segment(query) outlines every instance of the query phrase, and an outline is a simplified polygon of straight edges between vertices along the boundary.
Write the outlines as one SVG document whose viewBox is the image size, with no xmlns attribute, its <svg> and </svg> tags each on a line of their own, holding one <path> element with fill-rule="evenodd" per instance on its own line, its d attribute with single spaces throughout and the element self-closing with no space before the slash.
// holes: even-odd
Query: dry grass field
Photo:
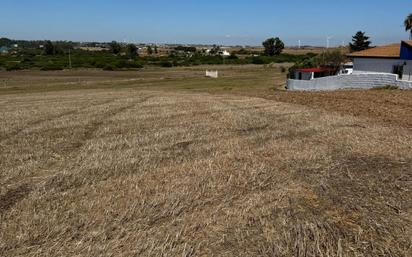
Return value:
<svg viewBox="0 0 412 257">
<path fill-rule="evenodd" d="M 165 70 L 161 69 L 136 72 L 103 72 L 97 71 L 0 73 L 0 161 L 0 256 L 324 256 L 349 257 L 362 256 L 412 256 L 412 95 L 410 91 L 345 91 L 325 93 L 293 93 L 274 90 L 284 77 L 277 67 L 221 67 L 222 77 L 216 80 L 202 78 L 202 67 Z M 392 118 L 393 108 L 398 111 L 398 116 Z M 356 106 L 369 109 L 355 112 Z"/>
</svg>

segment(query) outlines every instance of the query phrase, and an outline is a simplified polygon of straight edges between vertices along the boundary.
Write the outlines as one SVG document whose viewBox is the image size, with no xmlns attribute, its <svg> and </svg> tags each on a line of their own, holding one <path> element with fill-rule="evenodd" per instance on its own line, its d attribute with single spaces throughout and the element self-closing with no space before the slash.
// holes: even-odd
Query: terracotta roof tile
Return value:
<svg viewBox="0 0 412 257">
<path fill-rule="evenodd" d="M 404 43 L 412 47 L 412 40 L 406 40 L 402 42 L 404 42 Z"/>
<path fill-rule="evenodd" d="M 376 47 L 361 51 L 355 52 L 352 53 L 347 56 L 351 57 L 366 57 L 364 58 L 371 57 L 392 58 L 400 58 L 400 44 L 393 44 L 389 45 Z M 406 42 L 410 42 L 412 45 L 412 41 L 404 41 Z"/>
</svg>

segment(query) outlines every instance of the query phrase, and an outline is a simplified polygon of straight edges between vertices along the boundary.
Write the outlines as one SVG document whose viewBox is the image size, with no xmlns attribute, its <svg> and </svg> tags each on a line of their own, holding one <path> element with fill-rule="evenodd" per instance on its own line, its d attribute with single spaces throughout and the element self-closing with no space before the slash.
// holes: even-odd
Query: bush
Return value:
<svg viewBox="0 0 412 257">
<path fill-rule="evenodd" d="M 161 67 L 164 67 L 168 68 L 173 67 L 173 63 L 169 61 L 165 61 L 161 62 Z"/>
<path fill-rule="evenodd" d="M 114 66 L 110 64 L 106 64 L 103 68 L 103 70 L 108 71 L 114 71 L 115 70 Z"/>
<path fill-rule="evenodd" d="M 140 69 L 144 67 L 143 64 L 142 64 L 138 62 L 132 62 L 129 64 L 129 68 L 133 68 Z"/>
<path fill-rule="evenodd" d="M 143 65 L 140 63 L 136 61 L 124 60 L 120 60 L 115 63 L 115 67 L 119 69 L 123 69 L 138 68 L 143 68 Z"/>
<path fill-rule="evenodd" d="M 253 63 L 251 64 L 265 64 L 265 61 L 263 57 L 253 57 L 251 62 Z"/>
<path fill-rule="evenodd" d="M 125 68 L 129 67 L 128 66 L 126 61 L 124 60 L 120 60 L 115 63 L 115 67 L 120 69 Z"/>
<path fill-rule="evenodd" d="M 100 69 L 104 69 L 107 65 L 107 64 L 100 62 L 96 62 L 95 67 Z"/>
<path fill-rule="evenodd" d="M 236 57 L 236 55 L 232 53 L 229 57 L 226 58 L 229 60 L 235 60 L 239 59 L 237 55 Z"/>
<path fill-rule="evenodd" d="M 283 66 L 280 67 L 281 73 L 285 73 L 286 72 L 286 68 Z"/>
<path fill-rule="evenodd" d="M 41 67 L 42 72 L 43 71 L 49 71 L 62 70 L 64 69 L 63 66 L 62 66 L 55 64 L 47 64 Z"/>
<path fill-rule="evenodd" d="M 10 64 L 12 65 L 7 65 L 6 68 L 7 71 L 20 70 L 24 69 L 18 64 Z"/>
</svg>

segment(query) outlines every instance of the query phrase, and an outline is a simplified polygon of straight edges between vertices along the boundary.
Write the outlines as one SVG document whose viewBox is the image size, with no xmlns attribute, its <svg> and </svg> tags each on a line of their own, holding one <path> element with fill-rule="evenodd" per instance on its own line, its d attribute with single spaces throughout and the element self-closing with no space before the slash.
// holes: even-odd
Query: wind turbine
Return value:
<svg viewBox="0 0 412 257">
<path fill-rule="evenodd" d="M 327 36 L 326 38 L 327 48 L 329 48 L 330 44 L 330 39 L 334 38 L 332 37 L 334 36 Z"/>
</svg>

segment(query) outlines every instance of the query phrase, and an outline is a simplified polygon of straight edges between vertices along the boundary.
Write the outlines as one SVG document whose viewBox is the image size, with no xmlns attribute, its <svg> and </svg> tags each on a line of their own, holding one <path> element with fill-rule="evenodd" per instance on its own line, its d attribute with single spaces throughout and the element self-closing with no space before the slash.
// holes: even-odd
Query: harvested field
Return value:
<svg viewBox="0 0 412 257">
<path fill-rule="evenodd" d="M 299 256 L 412 256 L 412 143 L 411 118 L 406 111 L 410 108 L 411 95 L 402 91 L 365 91 L 365 102 L 345 99 L 344 94 L 355 95 L 354 91 L 327 93 L 290 93 L 271 90 L 269 86 L 274 77 L 269 70 L 249 69 L 238 76 L 235 70 L 228 69 L 221 80 L 198 79 L 194 76 L 183 79 L 177 75 L 166 82 L 146 73 L 143 81 L 121 82 L 125 79 L 117 74 L 110 89 L 106 78 L 90 79 L 85 89 L 79 91 L 79 85 L 64 86 L 65 81 L 51 82 L 46 88 L 40 85 L 51 78 L 39 79 L 33 90 L 23 82 L 20 86 L 12 76 L 0 94 L 0 256 Z M 382 111 L 361 113 L 358 117 L 346 104 L 369 105 L 373 108 L 396 108 L 404 118 L 394 118 Z M 253 79 L 253 74 L 263 75 L 249 89 L 245 86 Z M 245 80 L 238 88 L 234 83 Z"/>
<path fill-rule="evenodd" d="M 340 90 L 342 91 L 328 92 L 277 92 L 273 94 L 255 94 L 264 98 L 284 102 L 298 104 L 322 109 L 374 120 L 374 121 L 401 126 L 412 129 L 412 90 Z"/>
</svg>

